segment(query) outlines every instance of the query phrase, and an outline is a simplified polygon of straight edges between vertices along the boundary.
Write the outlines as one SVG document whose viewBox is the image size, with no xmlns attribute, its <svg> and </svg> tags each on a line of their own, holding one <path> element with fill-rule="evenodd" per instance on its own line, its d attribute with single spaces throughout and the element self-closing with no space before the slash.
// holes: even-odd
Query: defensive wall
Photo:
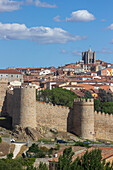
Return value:
<svg viewBox="0 0 113 170">
<path fill-rule="evenodd" d="M 76 99 L 74 100 L 74 104 L 72 109 L 67 108 L 69 107 L 58 106 L 54 106 L 51 104 L 38 101 L 36 101 L 36 92 L 35 88 L 31 87 L 21 87 L 16 88 L 15 87 L 13 91 L 7 89 L 7 82 L 6 80 L 4 81 L 0 81 L 0 104 L 1 114 L 3 115 L 7 114 L 12 117 L 12 122 L 13 128 L 15 125 L 19 125 L 23 127 L 30 127 L 35 128 L 41 126 L 43 126 L 51 128 L 55 128 L 59 131 L 64 131 L 64 132 L 68 131 L 73 133 L 83 138 L 88 139 L 93 139 L 95 138 L 100 139 L 109 140 L 113 141 L 113 115 L 106 114 L 104 113 L 100 113 L 94 112 L 94 103 L 93 99 L 88 99 L 87 101 L 84 99 Z"/>
<path fill-rule="evenodd" d="M 67 107 L 56 105 L 54 106 L 51 104 L 38 101 L 36 103 L 36 113 L 37 121 L 38 125 L 45 126 L 53 128 L 55 128 L 60 131 L 65 131 L 66 133 L 67 129 L 67 126 L 69 126 L 67 123 L 68 116 L 70 112 L 71 112 L 69 108 Z"/>
<path fill-rule="evenodd" d="M 95 110 L 94 115 L 94 137 L 98 139 L 101 139 L 113 141 L 113 115 L 111 114 L 107 114 L 99 112 L 97 113 Z"/>
<path fill-rule="evenodd" d="M 72 126 L 73 124 L 72 131 L 72 132 L 81 137 L 87 139 L 93 139 L 93 135 L 91 134 L 94 134 L 94 100 L 92 99 L 79 99 L 79 98 L 74 100 L 73 109 L 73 119 Z"/>
<path fill-rule="evenodd" d="M 7 79 L 0 79 L 0 116 L 3 109 L 4 110 L 3 106 L 4 104 L 4 100 L 6 95 L 7 85 L 8 82 Z"/>
<path fill-rule="evenodd" d="M 19 125 L 22 127 L 30 127 L 35 128 L 37 127 L 36 116 L 36 89 L 33 87 L 29 87 L 30 86 L 26 87 L 22 87 L 14 88 L 14 90 L 12 91 L 7 91 L 6 96 L 6 108 L 8 115 L 12 117 L 12 126 Z"/>
</svg>

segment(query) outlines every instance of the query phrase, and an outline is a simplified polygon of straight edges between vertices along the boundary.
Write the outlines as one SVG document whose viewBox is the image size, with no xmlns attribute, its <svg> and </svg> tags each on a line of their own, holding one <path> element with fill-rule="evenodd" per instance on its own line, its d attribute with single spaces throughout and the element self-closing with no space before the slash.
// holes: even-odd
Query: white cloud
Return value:
<svg viewBox="0 0 113 170">
<path fill-rule="evenodd" d="M 61 49 L 61 53 L 64 54 L 68 53 L 67 52 L 65 49 Z"/>
<path fill-rule="evenodd" d="M 113 52 L 113 51 L 108 49 L 105 47 L 100 51 L 96 51 L 99 53 L 108 54 L 112 54 Z"/>
<path fill-rule="evenodd" d="M 66 43 L 70 41 L 74 41 L 86 39 L 88 37 L 84 36 L 73 35 L 64 30 L 60 28 L 56 28 L 42 27 L 44 26 L 38 27 L 34 27 L 28 28 L 23 24 L 19 24 L 15 23 L 11 24 L 4 24 L 0 23 L 0 39 L 7 40 L 26 40 L 35 41 L 39 44 L 57 44 L 55 43 L 61 44 Z"/>
<path fill-rule="evenodd" d="M 66 18 L 67 23 L 68 21 L 73 22 L 87 22 L 92 21 L 96 19 L 93 14 L 90 13 L 86 10 L 77 10 L 79 11 L 72 12 L 72 13 L 70 18 Z"/>
<path fill-rule="evenodd" d="M 29 4 L 27 5 L 32 4 L 34 3 L 33 0 L 26 0 L 26 4 Z"/>
<path fill-rule="evenodd" d="M 57 16 L 53 18 L 54 21 L 58 22 L 62 21 L 60 19 L 60 16 Z"/>
<path fill-rule="evenodd" d="M 26 0 L 27 5 L 28 4 L 32 4 L 37 6 L 38 7 L 52 8 L 56 8 L 57 6 L 55 4 L 51 5 L 53 4 L 49 4 L 46 2 L 42 2 L 39 0 Z"/>
<path fill-rule="evenodd" d="M 9 12 L 20 9 L 20 5 L 22 5 L 22 1 L 20 2 L 21 1 L 7 0 L 0 0 L 0 12 L 7 12 L 5 11 Z"/>
<path fill-rule="evenodd" d="M 40 2 L 40 0 L 0 0 L 0 12 L 9 12 L 13 11 L 18 10 L 20 9 L 21 5 L 36 5 L 38 7 L 52 8 L 56 8 L 57 6 L 55 4 L 51 5 L 53 4 L 49 4 L 45 2 Z"/>
<path fill-rule="evenodd" d="M 79 51 L 76 50 L 71 53 L 75 56 L 81 56 L 83 54 Z"/>
<path fill-rule="evenodd" d="M 113 24 L 112 24 L 105 29 L 108 29 L 113 30 Z"/>
</svg>

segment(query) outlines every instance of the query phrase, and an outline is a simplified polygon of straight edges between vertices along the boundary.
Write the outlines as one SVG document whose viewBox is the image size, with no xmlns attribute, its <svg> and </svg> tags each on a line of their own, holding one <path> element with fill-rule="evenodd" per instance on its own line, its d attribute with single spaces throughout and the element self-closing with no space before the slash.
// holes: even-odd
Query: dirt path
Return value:
<svg viewBox="0 0 113 170">
<path fill-rule="evenodd" d="M 20 150 L 22 146 L 23 145 L 25 144 L 15 143 L 15 148 L 13 154 L 13 159 L 16 158 L 16 157 Z"/>
</svg>

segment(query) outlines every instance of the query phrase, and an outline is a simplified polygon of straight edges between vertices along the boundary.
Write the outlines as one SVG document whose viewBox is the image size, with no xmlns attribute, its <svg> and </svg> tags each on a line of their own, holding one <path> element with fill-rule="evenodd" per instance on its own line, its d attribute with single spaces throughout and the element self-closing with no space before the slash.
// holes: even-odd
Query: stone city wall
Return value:
<svg viewBox="0 0 113 170">
<path fill-rule="evenodd" d="M 36 92 L 34 88 L 29 87 L 15 88 L 14 91 L 11 91 L 7 90 L 7 84 L 7 80 L 0 80 L 0 111 L 2 114 L 7 113 L 12 117 L 13 122 L 13 126 L 18 125 L 25 127 L 29 126 L 34 128 L 39 126 L 43 126 L 51 128 L 55 128 L 59 131 L 70 132 L 72 132 L 84 138 L 88 138 L 89 139 L 94 138 L 108 140 L 113 141 L 113 115 L 106 114 L 104 113 L 100 113 L 94 112 L 94 105 L 93 100 L 88 100 L 86 101 L 82 99 L 76 99 L 74 102 L 74 106 L 71 110 L 67 107 L 61 106 L 57 106 L 59 105 L 54 106 L 51 104 L 38 101 L 36 101 Z"/>
<path fill-rule="evenodd" d="M 6 102 L 5 108 L 6 106 L 6 112 L 7 112 L 9 116 L 13 117 L 13 108 L 14 110 L 13 96 L 14 94 L 12 90 L 7 90 L 6 95 L 6 100 L 5 104 Z M 3 114 L 4 114 L 4 113 L 3 112 Z"/>
<path fill-rule="evenodd" d="M 74 100 L 73 111 L 73 117 L 72 115 L 73 119 L 72 123 L 73 125 L 72 132 L 78 136 L 86 139 L 91 139 L 92 141 L 93 137 L 92 135 L 94 132 L 94 100 L 92 99 L 79 99 L 79 98 Z"/>
<path fill-rule="evenodd" d="M 68 107 L 61 106 L 55 105 L 57 106 L 53 106 L 52 104 L 45 103 L 40 101 L 37 101 L 36 104 L 36 108 L 37 124 L 39 125 L 52 128 L 56 128 L 58 131 L 62 131 L 66 132 L 67 130 L 67 121 L 70 110 Z"/>
<path fill-rule="evenodd" d="M 95 130 L 94 137 L 98 138 L 96 139 L 101 139 L 113 141 L 113 116 L 111 113 L 110 115 L 108 114 L 103 113 L 99 112 L 97 113 L 95 110 L 94 115 L 94 132 Z"/>
<path fill-rule="evenodd" d="M 0 82 L 0 116 L 3 109 L 3 106 L 5 99 L 7 87 L 7 82 L 8 84 L 7 79 L 1 79 Z"/>
</svg>

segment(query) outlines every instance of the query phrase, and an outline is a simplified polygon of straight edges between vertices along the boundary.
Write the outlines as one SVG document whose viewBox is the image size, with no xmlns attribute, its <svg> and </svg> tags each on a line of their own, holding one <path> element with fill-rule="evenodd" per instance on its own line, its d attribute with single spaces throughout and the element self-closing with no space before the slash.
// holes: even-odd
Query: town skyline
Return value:
<svg viewBox="0 0 113 170">
<path fill-rule="evenodd" d="M 0 41 L 2 62 L 1 63 L 0 68 L 15 67 L 45 67 L 54 66 L 56 67 L 64 65 L 68 63 L 72 63 L 81 60 L 83 51 L 86 51 L 90 48 L 96 52 L 96 59 L 100 59 L 109 63 L 113 63 L 113 41 L 112 32 L 113 28 L 112 9 L 113 2 L 110 0 L 108 4 L 105 0 L 103 2 L 102 0 L 98 2 L 97 0 L 91 3 L 89 0 L 83 2 L 82 0 L 78 2 L 72 1 L 56 0 L 51 1 L 51 0 L 46 1 L 38 0 L 11 0 L 13 1 L 5 0 L 6 1 L 1 0 L 0 5 Z"/>
</svg>

